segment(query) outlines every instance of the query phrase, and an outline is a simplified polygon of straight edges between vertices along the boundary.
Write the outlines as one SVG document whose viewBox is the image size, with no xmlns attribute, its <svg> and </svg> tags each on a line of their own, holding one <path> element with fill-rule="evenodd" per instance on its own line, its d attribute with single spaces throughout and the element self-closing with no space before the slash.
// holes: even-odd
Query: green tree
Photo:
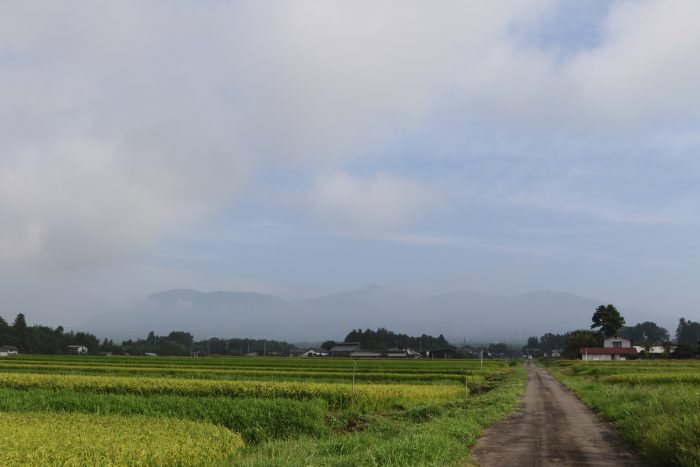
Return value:
<svg viewBox="0 0 700 467">
<path fill-rule="evenodd" d="M 605 337 L 615 336 L 622 327 L 624 326 L 625 322 L 624 318 L 613 305 L 609 304 L 610 305 L 602 305 L 597 308 L 592 318 L 593 324 L 591 325 L 591 329 L 597 329 Z"/>
<path fill-rule="evenodd" d="M 16 316 L 13 326 L 14 327 L 16 331 L 23 330 L 27 328 L 26 318 L 25 318 L 24 314 L 20 313 Z"/>
<path fill-rule="evenodd" d="M 622 328 L 622 335 L 637 342 L 648 341 L 652 342 L 655 345 L 669 341 L 670 337 L 668 330 L 660 326 L 653 322 L 647 321 L 646 322 L 640 323 L 630 327 L 626 326 Z"/>
<path fill-rule="evenodd" d="M 573 359 L 577 359 L 581 357 L 580 349 L 584 347 L 600 347 L 603 343 L 602 335 L 600 333 L 588 330 L 577 330 L 567 334 L 564 344 L 563 353 L 566 358 Z"/>
<path fill-rule="evenodd" d="M 681 318 L 678 325 L 675 336 L 677 345 L 684 345 L 695 349 L 700 343 L 700 323 L 684 319 L 686 318 Z"/>
<path fill-rule="evenodd" d="M 538 338 L 535 336 L 531 336 L 530 338 L 529 336 L 527 343 L 526 348 L 534 349 L 539 348 L 541 347 Z"/>
<path fill-rule="evenodd" d="M 322 348 L 328 351 L 336 345 L 336 342 L 332 340 L 328 340 L 324 342 L 323 342 L 321 346 L 321 348 Z"/>
</svg>

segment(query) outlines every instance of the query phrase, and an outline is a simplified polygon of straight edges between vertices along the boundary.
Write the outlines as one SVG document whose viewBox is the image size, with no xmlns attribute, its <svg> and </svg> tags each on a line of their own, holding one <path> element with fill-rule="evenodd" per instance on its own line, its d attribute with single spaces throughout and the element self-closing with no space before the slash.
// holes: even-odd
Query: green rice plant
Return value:
<svg viewBox="0 0 700 467">
<path fill-rule="evenodd" d="M 352 371 L 289 371 L 285 369 L 196 368 L 133 366 L 69 365 L 62 364 L 42 365 L 19 363 L 0 364 L 0 371 L 60 374 L 94 374 L 171 376 L 204 379 L 254 379 L 311 380 L 322 380 L 347 381 L 351 380 L 353 375 Z M 442 381 L 462 381 L 465 373 L 419 373 L 371 372 L 358 371 L 355 375 L 357 381 L 374 382 L 423 382 L 430 383 Z M 473 370 L 465 372 L 476 377 L 493 376 L 497 372 L 490 372 L 483 374 Z"/>
<path fill-rule="evenodd" d="M 104 416 L 70 413 L 0 413 L 0 426 L 11 427 L 0 439 L 1 463 L 8 466 L 47 465 L 92 466 L 97 465 L 187 465 L 220 464 L 228 460 L 243 447 L 243 442 L 238 434 L 214 425 L 182 420 L 136 416 Z"/>
<path fill-rule="evenodd" d="M 144 397 L 119 394 L 101 394 L 85 392 L 42 390 L 38 389 L 24 390 L 0 389 L 0 412 L 77 412 L 104 415 L 138 415 L 186 419 L 217 424 L 239 433 L 247 443 L 257 443 L 273 439 L 286 439 L 301 436 L 320 436 L 327 432 L 325 421 L 327 403 L 322 400 L 299 401 L 279 398 L 265 399 L 256 398 L 194 397 L 167 395 Z"/>
<path fill-rule="evenodd" d="M 679 372 L 667 373 L 655 372 L 653 373 L 626 373 L 601 377 L 600 381 L 604 383 L 646 385 L 659 385 L 680 384 L 684 383 L 693 384 L 700 384 L 700 373 L 696 372 Z"/>
</svg>

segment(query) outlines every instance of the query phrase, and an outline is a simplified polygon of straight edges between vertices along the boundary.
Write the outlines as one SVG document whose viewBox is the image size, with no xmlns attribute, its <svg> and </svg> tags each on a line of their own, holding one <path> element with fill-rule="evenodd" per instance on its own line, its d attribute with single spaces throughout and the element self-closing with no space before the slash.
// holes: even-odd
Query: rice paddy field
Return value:
<svg viewBox="0 0 700 467">
<path fill-rule="evenodd" d="M 550 372 L 578 395 L 584 402 L 613 423 L 626 441 L 651 465 L 700 466 L 700 361 L 637 360 L 622 362 L 561 362 L 549 366 Z"/>
<path fill-rule="evenodd" d="M 1 465 L 227 465 L 260 466 L 435 466 L 463 465 L 469 462 L 469 449 L 484 427 L 513 412 L 524 389 L 524 372 L 521 366 L 505 361 L 484 361 L 483 368 L 477 360 L 357 360 L 337 358 L 208 358 L 29 356 L 0 357 L 0 424 L 13 429 L 0 439 Z"/>
</svg>

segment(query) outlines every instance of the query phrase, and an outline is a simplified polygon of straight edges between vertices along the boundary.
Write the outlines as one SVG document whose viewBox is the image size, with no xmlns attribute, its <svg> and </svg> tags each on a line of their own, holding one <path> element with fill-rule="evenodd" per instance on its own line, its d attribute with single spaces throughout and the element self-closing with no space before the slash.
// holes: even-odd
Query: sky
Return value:
<svg viewBox="0 0 700 467">
<path fill-rule="evenodd" d="M 104 0 L 10 1 L 0 1 L 0 316 L 11 319 L 21 311 L 33 322 L 70 325 L 138 301 L 150 293 L 173 288 L 262 292 L 294 299 L 377 285 L 399 292 L 426 295 L 458 290 L 509 295 L 544 289 L 573 293 L 659 316 L 700 320 L 700 124 L 700 3 L 694 0 L 332 1 Z"/>
</svg>

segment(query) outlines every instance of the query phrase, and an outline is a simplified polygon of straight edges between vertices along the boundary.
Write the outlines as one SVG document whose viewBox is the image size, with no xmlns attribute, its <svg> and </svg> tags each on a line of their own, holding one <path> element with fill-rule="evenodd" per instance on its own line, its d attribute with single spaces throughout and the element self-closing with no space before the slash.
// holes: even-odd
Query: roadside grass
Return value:
<svg viewBox="0 0 700 467">
<path fill-rule="evenodd" d="M 683 381 L 695 380 L 691 375 L 686 377 L 672 375 L 680 368 L 671 363 L 660 362 L 646 367 L 654 377 L 644 378 L 644 367 L 635 368 L 638 362 L 615 362 L 616 367 L 605 363 L 596 367 L 590 363 L 580 367 L 562 362 L 563 366 L 549 365 L 548 370 L 574 392 L 583 402 L 615 424 L 622 438 L 631 444 L 643 459 L 652 465 L 665 466 L 700 466 L 700 384 Z M 696 375 L 700 370 L 700 363 L 686 368 Z M 666 369 L 670 370 L 668 377 L 659 377 Z M 620 370 L 620 376 L 615 376 L 616 369 Z"/>
</svg>

